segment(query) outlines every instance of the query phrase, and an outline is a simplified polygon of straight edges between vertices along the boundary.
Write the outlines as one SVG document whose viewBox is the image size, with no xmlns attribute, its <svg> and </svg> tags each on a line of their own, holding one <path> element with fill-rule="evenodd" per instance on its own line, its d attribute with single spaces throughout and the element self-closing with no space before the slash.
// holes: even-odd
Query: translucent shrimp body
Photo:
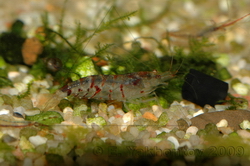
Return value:
<svg viewBox="0 0 250 166">
<path fill-rule="evenodd" d="M 167 72 L 160 74 L 156 71 L 149 72 L 144 71 L 138 72 L 121 75 L 94 75 L 82 78 L 67 85 L 61 88 L 60 90 L 67 93 L 67 95 L 73 95 L 80 98 L 96 99 L 103 100 L 109 100 L 124 101 L 139 98 L 145 96 L 149 94 L 156 89 L 158 85 L 165 84 L 165 80 L 166 81 L 174 77 L 173 73 Z"/>
</svg>

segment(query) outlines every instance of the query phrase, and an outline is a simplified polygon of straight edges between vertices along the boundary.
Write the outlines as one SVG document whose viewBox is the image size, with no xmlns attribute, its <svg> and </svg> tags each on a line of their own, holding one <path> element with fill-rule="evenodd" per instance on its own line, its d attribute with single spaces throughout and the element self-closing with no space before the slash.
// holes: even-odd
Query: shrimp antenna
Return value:
<svg viewBox="0 0 250 166">
<path fill-rule="evenodd" d="M 113 8 L 114 8 L 113 4 L 106 13 L 105 16 L 104 16 L 99 24 L 92 34 L 91 36 L 94 36 L 96 33 L 100 28 L 108 14 L 111 10 Z M 90 41 L 91 41 L 92 37 L 87 41 L 87 42 L 83 48 L 84 50 L 86 48 Z"/>
<path fill-rule="evenodd" d="M 183 66 L 184 60 L 183 58 L 181 62 L 181 63 L 177 69 L 174 74 L 178 73 L 178 72 L 181 68 L 182 64 Z M 172 68 L 174 58 L 173 57 L 172 55 L 171 66 Z"/>
</svg>

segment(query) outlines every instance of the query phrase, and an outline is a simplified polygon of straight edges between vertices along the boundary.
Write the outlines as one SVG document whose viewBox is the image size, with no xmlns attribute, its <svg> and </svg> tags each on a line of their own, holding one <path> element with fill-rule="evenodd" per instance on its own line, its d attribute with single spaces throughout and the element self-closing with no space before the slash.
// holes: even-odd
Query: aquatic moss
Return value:
<svg viewBox="0 0 250 166">
<path fill-rule="evenodd" d="M 168 123 L 169 119 L 169 118 L 166 112 L 163 112 L 160 116 L 158 120 L 159 127 L 160 126 L 164 126 Z"/>
<path fill-rule="evenodd" d="M 20 131 L 19 136 L 22 137 L 23 136 L 27 139 L 32 136 L 33 136 L 37 135 L 38 131 L 38 129 L 34 127 L 24 127 L 26 128 L 22 128 Z"/>
<path fill-rule="evenodd" d="M 172 45 L 169 36 L 165 38 L 170 45 L 166 47 L 161 40 L 153 37 L 138 37 L 131 41 L 124 42 L 124 34 L 134 27 L 126 25 L 124 20 L 128 20 L 137 13 L 135 11 L 124 13 L 120 15 L 115 6 L 110 8 L 100 22 L 95 22 L 96 27 L 91 29 L 80 23 L 76 23 L 75 28 L 71 31 L 71 35 L 65 35 L 63 24 L 66 8 L 66 4 L 62 11 L 62 15 L 59 21 L 59 30 L 52 29 L 48 17 L 49 13 L 45 12 L 42 16 L 43 30 L 43 36 L 38 37 L 43 44 L 44 50 L 35 64 L 31 68 L 30 73 L 37 79 L 45 78 L 47 73 L 54 75 L 55 84 L 58 84 L 52 91 L 59 87 L 64 85 L 68 82 L 73 81 L 86 76 L 98 74 L 122 74 L 140 71 L 151 71 L 156 70 L 160 72 L 170 71 L 177 76 L 169 81 L 167 86 L 159 86 L 155 92 L 156 96 L 166 101 L 162 104 L 166 107 L 175 100 L 181 100 L 181 89 L 184 82 L 185 74 L 192 68 L 209 75 L 219 78 L 227 78 L 217 70 L 218 66 L 210 48 L 214 45 L 206 37 L 198 38 L 189 38 L 189 47 L 186 51 L 182 47 Z M 110 43 L 98 42 L 95 46 L 94 52 L 88 52 L 87 48 L 92 38 L 105 33 L 112 32 Z M 160 58 L 156 55 L 155 50 L 143 48 L 140 40 L 146 40 L 153 43 L 162 54 Z M 93 61 L 94 56 L 105 62 L 105 70 L 97 62 Z M 29 90 L 20 96 L 21 98 L 29 94 Z M 48 59 L 53 59 L 54 64 L 50 64 Z M 124 47 L 124 44 L 129 44 L 130 48 Z M 56 68 L 53 72 L 49 67 Z M 142 24 L 135 26 L 144 26 Z M 143 16 L 137 16 L 140 18 Z"/>
<path fill-rule="evenodd" d="M 55 111 L 45 111 L 47 112 L 42 112 L 39 114 L 32 116 L 27 116 L 26 115 L 25 120 L 37 122 L 45 125 L 49 125 L 60 124 L 63 120 L 64 122 L 64 120 L 60 113 L 59 113 Z"/>
</svg>

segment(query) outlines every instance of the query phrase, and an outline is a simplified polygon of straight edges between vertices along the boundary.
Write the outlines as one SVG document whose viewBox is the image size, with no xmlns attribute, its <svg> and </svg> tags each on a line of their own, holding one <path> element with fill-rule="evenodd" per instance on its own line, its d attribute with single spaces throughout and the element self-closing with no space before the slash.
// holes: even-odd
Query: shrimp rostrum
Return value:
<svg viewBox="0 0 250 166">
<path fill-rule="evenodd" d="M 63 92 L 67 93 L 67 95 L 73 95 L 80 98 L 94 99 L 105 100 L 110 100 L 123 101 L 130 100 L 142 97 L 147 95 L 154 91 L 159 85 L 166 84 L 166 81 L 174 77 L 174 73 L 173 75 L 170 71 L 160 74 L 155 70 L 150 72 L 144 71 L 120 75 L 95 75 L 84 77 L 80 79 L 66 85 L 60 89 Z"/>
</svg>

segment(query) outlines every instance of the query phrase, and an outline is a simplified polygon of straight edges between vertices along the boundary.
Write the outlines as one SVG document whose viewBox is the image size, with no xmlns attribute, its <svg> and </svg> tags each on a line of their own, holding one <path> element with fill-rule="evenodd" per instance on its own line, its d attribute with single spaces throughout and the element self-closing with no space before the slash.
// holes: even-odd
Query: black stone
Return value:
<svg viewBox="0 0 250 166">
<path fill-rule="evenodd" d="M 183 84 L 182 91 L 182 98 L 184 99 L 192 102 L 203 107 L 204 105 L 208 104 L 212 106 L 214 106 L 219 100 L 223 100 L 226 98 L 228 91 L 228 85 L 227 83 L 213 77 L 205 74 L 193 69 L 190 69 L 190 72 L 186 75 L 185 79 L 185 83 Z"/>
</svg>

